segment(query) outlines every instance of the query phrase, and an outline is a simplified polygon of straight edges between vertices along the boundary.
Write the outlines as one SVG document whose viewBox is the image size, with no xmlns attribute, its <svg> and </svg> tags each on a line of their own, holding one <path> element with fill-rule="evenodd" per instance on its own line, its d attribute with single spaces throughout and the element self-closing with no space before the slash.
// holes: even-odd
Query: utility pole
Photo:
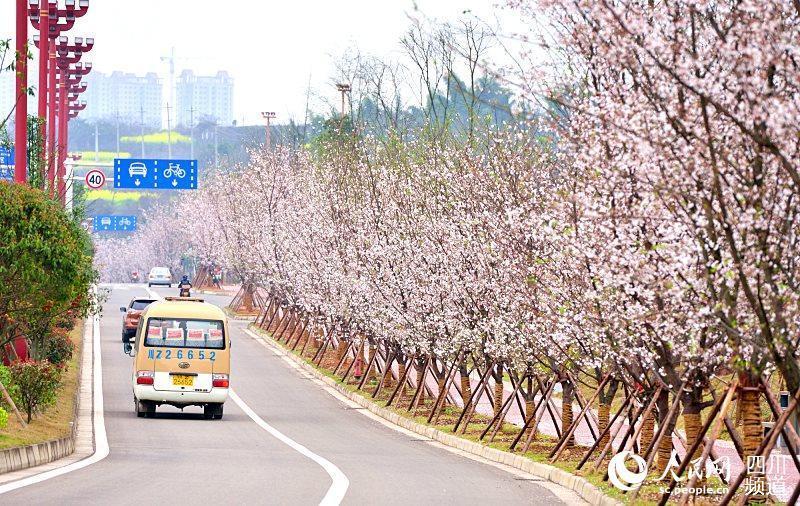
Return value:
<svg viewBox="0 0 800 506">
<path fill-rule="evenodd" d="M 215 123 L 214 128 L 214 164 L 216 168 L 218 165 L 218 143 L 217 130 L 217 126 Z"/>
<path fill-rule="evenodd" d="M 194 148 L 193 127 L 194 127 L 193 122 L 193 114 L 195 110 L 193 104 L 189 111 L 190 113 L 190 159 L 193 160 L 194 158 Z"/>
<path fill-rule="evenodd" d="M 166 106 L 167 116 L 167 123 L 168 145 L 168 158 L 171 159 L 172 157 L 171 134 L 170 110 L 170 106 L 168 102 Z"/>
<path fill-rule="evenodd" d="M 115 115 L 116 123 L 116 158 L 120 158 L 120 142 L 119 121 L 119 112 L 117 111 Z"/>
<path fill-rule="evenodd" d="M 140 134 L 141 146 L 141 158 L 145 158 L 145 153 L 144 130 L 144 113 L 143 104 L 140 103 L 140 130 L 141 136 Z"/>
<path fill-rule="evenodd" d="M 311 74 L 309 74 L 308 86 L 307 87 L 306 99 L 304 119 L 303 132 L 303 144 L 306 144 L 307 129 L 309 117 L 309 104 L 311 88 Z"/>
<path fill-rule="evenodd" d="M 169 64 L 169 99 L 171 103 L 175 104 L 174 90 L 175 58 L 175 49 L 176 48 L 172 47 L 169 55 L 160 58 L 162 62 L 166 60 Z"/>
<path fill-rule="evenodd" d="M 341 93 L 341 128 L 343 129 L 344 125 L 345 115 L 345 100 L 346 94 L 351 91 L 351 85 L 347 83 L 336 83 L 337 90 Z"/>
<path fill-rule="evenodd" d="M 261 112 L 261 116 L 266 120 L 266 141 L 265 148 L 269 151 L 271 148 L 271 133 L 270 120 L 276 118 L 276 112 Z"/>
<path fill-rule="evenodd" d="M 99 132 L 98 123 L 96 119 L 95 124 L 95 161 L 99 163 Z"/>
</svg>

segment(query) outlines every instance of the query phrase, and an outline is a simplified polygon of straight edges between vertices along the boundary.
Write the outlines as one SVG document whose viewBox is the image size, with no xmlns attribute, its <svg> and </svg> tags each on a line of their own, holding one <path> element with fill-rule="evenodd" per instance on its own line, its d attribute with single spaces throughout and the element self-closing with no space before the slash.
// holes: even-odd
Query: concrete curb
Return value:
<svg viewBox="0 0 800 506">
<path fill-rule="evenodd" d="M 62 438 L 32 445 L 7 449 L 0 452 L 0 474 L 3 474 L 28 468 L 52 462 L 67 456 L 73 453 L 75 448 L 75 443 L 74 436 L 70 435 Z"/>
<path fill-rule="evenodd" d="M 574 492 L 593 506 L 616 506 L 622 503 L 606 495 L 597 487 L 585 479 L 553 466 L 536 462 L 525 457 L 482 445 L 416 422 L 378 405 L 363 396 L 349 390 L 340 383 L 323 374 L 303 359 L 286 349 L 261 330 L 250 325 L 249 329 L 263 338 L 266 343 L 280 351 L 305 370 L 353 402 L 402 428 L 471 454 L 476 455 L 493 462 L 504 464 L 560 485 Z"/>
<path fill-rule="evenodd" d="M 235 295 L 236 292 L 224 290 L 219 291 L 217 290 L 192 290 L 193 292 L 198 294 L 213 295 L 226 296 L 231 295 Z"/>
<path fill-rule="evenodd" d="M 90 319 L 85 319 L 83 341 L 81 348 L 81 356 L 78 362 L 79 368 L 76 379 L 77 383 L 74 400 L 72 428 L 69 435 L 61 438 L 21 447 L 10 448 L 0 451 L 0 475 L 26 469 L 53 462 L 73 454 L 75 450 L 77 426 L 79 417 L 81 388 L 83 376 L 83 359 L 87 351 L 87 331 L 91 336 L 92 328 L 92 323 Z"/>
<path fill-rule="evenodd" d="M 230 320 L 245 321 L 254 321 L 258 316 L 257 314 L 251 315 L 238 315 L 228 308 L 223 308 L 223 311 Z"/>
</svg>

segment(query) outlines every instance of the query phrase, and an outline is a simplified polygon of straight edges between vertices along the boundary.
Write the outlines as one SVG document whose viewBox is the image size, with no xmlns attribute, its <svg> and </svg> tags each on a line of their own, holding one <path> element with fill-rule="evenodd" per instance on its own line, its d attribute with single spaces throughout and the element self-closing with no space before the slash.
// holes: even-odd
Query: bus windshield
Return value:
<svg viewBox="0 0 800 506">
<path fill-rule="evenodd" d="M 171 318 L 154 318 L 149 318 L 145 338 L 144 346 L 161 347 L 194 348 L 223 349 L 225 341 L 223 322 L 219 320 L 206 320 Z"/>
</svg>

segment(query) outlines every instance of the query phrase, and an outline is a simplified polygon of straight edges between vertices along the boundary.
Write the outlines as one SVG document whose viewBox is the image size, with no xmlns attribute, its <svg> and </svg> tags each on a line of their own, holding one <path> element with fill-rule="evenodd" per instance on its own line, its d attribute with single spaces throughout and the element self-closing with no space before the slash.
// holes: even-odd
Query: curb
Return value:
<svg viewBox="0 0 800 506">
<path fill-rule="evenodd" d="M 226 307 L 227 308 L 223 308 L 223 311 L 230 320 L 245 321 L 251 321 L 251 322 L 255 321 L 258 316 L 257 314 L 253 315 L 238 315 Z"/>
<path fill-rule="evenodd" d="M 33 467 L 40 465 L 49 463 L 67 456 L 73 453 L 75 448 L 75 440 L 73 435 L 32 445 L 21 447 L 10 448 L 0 452 L 0 475 Z"/>
<path fill-rule="evenodd" d="M 83 321 L 84 328 L 76 381 L 76 388 L 74 396 L 73 417 L 70 434 L 64 437 L 30 445 L 5 449 L 0 451 L 0 475 L 26 469 L 53 462 L 75 453 L 77 424 L 79 418 L 80 396 L 83 374 L 83 359 L 86 353 L 87 332 L 92 333 L 92 321 L 88 318 Z"/>
<path fill-rule="evenodd" d="M 249 330 L 261 337 L 268 345 L 279 350 L 290 359 L 315 377 L 334 389 L 345 397 L 375 414 L 405 429 L 452 447 L 496 463 L 504 464 L 560 485 L 574 492 L 593 506 L 616 506 L 622 503 L 604 494 L 601 490 L 586 479 L 550 465 L 539 463 L 524 457 L 479 444 L 416 422 L 378 405 L 364 397 L 343 387 L 341 383 L 324 375 L 304 360 L 281 346 L 260 329 L 248 326 Z"/>
<path fill-rule="evenodd" d="M 198 294 L 213 295 L 225 296 L 230 295 L 235 295 L 235 292 L 224 290 L 219 291 L 215 290 L 193 290 L 193 292 Z"/>
</svg>

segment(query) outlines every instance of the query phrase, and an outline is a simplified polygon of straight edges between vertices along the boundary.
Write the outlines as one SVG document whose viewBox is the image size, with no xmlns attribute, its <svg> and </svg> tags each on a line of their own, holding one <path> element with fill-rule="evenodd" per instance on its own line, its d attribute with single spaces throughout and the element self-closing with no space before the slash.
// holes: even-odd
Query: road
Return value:
<svg viewBox="0 0 800 506">
<path fill-rule="evenodd" d="M 130 381 L 131 358 L 123 353 L 120 333 L 121 315 L 118 309 L 132 297 L 148 295 L 144 285 L 112 285 L 100 322 L 103 378 L 104 415 L 110 450 L 109 456 L 93 465 L 1 495 L 2 504 L 114 504 L 169 503 L 238 504 L 319 504 L 331 486 L 332 480 L 323 467 L 262 428 L 233 401 L 226 402 L 223 421 L 202 420 L 200 408 L 190 407 L 183 411 L 167 406 L 160 407 L 155 419 L 137 418 L 134 414 Z M 240 398 L 264 421 L 295 442 L 332 463 L 349 481 L 343 504 L 566 504 L 552 493 L 552 485 L 514 475 L 496 467 L 451 453 L 420 438 L 398 432 L 340 402 L 245 332 L 245 322 L 231 321 L 232 345 L 231 385 Z M 203 295 L 208 301 L 224 307 L 229 298 Z M 177 289 L 153 288 L 160 295 L 176 295 Z"/>
</svg>

